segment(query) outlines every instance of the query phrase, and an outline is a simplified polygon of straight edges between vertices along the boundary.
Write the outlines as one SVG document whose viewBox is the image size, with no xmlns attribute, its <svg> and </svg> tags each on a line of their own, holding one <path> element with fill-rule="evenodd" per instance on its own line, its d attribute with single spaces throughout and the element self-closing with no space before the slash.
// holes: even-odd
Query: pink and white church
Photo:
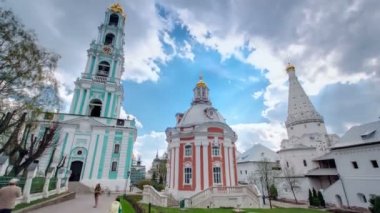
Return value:
<svg viewBox="0 0 380 213">
<path fill-rule="evenodd" d="M 210 93 L 208 86 L 201 77 L 193 90 L 193 98 L 190 108 L 184 113 L 177 113 L 175 126 L 166 129 L 166 139 L 168 146 L 167 151 L 168 155 L 167 172 L 167 183 L 166 190 L 162 192 L 155 191 L 153 187 L 145 186 L 143 194 L 143 202 L 150 203 L 161 206 L 170 206 L 172 201 L 184 200 L 187 207 L 209 208 L 224 207 L 237 207 L 256 208 L 261 206 L 260 194 L 255 186 L 238 186 L 236 154 L 236 147 L 237 135 L 226 122 L 221 113 L 213 106 L 209 97 Z"/>
</svg>

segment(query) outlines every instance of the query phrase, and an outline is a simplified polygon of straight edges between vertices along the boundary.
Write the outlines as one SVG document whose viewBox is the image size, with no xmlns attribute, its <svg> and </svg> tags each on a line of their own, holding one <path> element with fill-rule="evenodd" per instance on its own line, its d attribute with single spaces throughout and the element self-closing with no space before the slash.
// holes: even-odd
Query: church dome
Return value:
<svg viewBox="0 0 380 213">
<path fill-rule="evenodd" d="M 199 103 L 200 104 L 195 104 L 190 107 L 190 109 L 185 112 L 181 120 L 178 124 L 178 126 L 187 126 L 205 123 L 208 122 L 218 122 L 225 123 L 225 120 L 221 114 L 213 107 L 209 104 Z"/>
</svg>

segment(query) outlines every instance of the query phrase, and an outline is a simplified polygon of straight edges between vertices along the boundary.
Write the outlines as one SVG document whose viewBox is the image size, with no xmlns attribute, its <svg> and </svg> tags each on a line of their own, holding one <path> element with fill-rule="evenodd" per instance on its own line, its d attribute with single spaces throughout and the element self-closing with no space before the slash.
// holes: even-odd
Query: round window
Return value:
<svg viewBox="0 0 380 213">
<path fill-rule="evenodd" d="M 77 155 L 81 155 L 82 153 L 82 151 L 80 149 L 77 153 Z"/>
</svg>

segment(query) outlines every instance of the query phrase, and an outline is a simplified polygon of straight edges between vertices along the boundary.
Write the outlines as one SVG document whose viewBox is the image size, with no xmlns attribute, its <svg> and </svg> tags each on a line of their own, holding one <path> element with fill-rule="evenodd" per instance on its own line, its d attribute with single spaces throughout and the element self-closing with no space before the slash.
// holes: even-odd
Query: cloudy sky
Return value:
<svg viewBox="0 0 380 213">
<path fill-rule="evenodd" d="M 380 119 L 380 27 L 380 1 L 374 0 L 331 1 L 327 0 L 314 1 L 310 0 L 273 1 L 263 0 L 194 0 L 190 1 L 152 0 L 129 0 L 120 2 L 124 7 L 128 16 L 125 30 L 125 72 L 123 78 L 125 97 L 123 105 L 126 112 L 135 116 L 140 123 L 135 151 L 149 167 L 157 150 L 162 154 L 166 148 L 164 130 L 175 125 L 175 113 L 187 111 L 192 98 L 192 90 L 201 73 L 210 88 L 213 105 L 223 114 L 228 124 L 238 133 L 238 150 L 243 151 L 258 142 L 277 150 L 282 139 L 286 137 L 284 124 L 287 108 L 287 75 L 284 69 L 287 62 L 295 63 L 297 76 L 319 112 L 324 116 L 329 132 L 341 135 L 351 126 Z M 97 28 L 103 20 L 105 10 L 114 1 L 108 0 L 1 0 L 2 7 L 12 9 L 27 28 L 35 31 L 41 45 L 61 55 L 57 76 L 61 82 L 60 92 L 67 109 L 71 101 L 74 81 L 84 69 L 87 58 L 86 52 L 91 41 L 97 37 Z"/>
</svg>

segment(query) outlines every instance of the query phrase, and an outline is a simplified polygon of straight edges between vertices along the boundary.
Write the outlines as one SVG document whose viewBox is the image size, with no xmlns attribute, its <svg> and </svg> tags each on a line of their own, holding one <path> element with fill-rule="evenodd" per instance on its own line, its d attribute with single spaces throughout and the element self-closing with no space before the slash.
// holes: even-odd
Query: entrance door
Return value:
<svg viewBox="0 0 380 213">
<path fill-rule="evenodd" d="M 74 161 L 73 163 L 72 161 L 70 168 L 71 172 L 72 172 L 70 177 L 69 180 L 70 181 L 78 181 L 80 180 L 83 164 L 83 162 L 79 161 Z"/>
</svg>

